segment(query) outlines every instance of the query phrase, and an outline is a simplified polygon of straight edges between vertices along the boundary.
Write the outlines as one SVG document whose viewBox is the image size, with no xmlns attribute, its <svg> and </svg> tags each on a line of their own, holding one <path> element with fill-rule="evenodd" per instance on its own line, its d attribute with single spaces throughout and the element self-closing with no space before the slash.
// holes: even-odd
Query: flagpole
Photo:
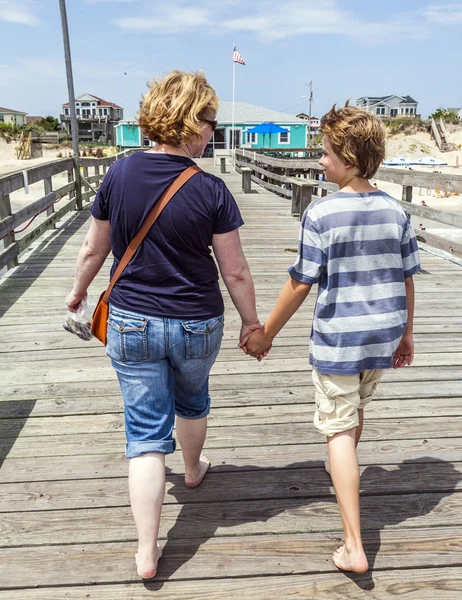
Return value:
<svg viewBox="0 0 462 600">
<path fill-rule="evenodd" d="M 232 102 L 232 121 L 231 138 L 231 142 L 232 158 L 234 164 L 234 152 L 235 140 L 234 136 L 235 116 L 235 68 L 236 64 L 233 56 L 233 79 Z"/>
</svg>

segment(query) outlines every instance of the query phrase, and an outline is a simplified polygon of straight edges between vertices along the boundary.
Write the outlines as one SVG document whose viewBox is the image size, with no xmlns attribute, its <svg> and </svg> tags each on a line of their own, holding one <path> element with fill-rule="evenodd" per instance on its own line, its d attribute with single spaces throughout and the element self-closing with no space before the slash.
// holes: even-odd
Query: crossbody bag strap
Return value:
<svg viewBox="0 0 462 600">
<path fill-rule="evenodd" d="M 195 165 L 184 170 L 172 183 L 164 193 L 158 202 L 156 202 L 143 223 L 135 237 L 131 241 L 120 262 L 102 299 L 108 305 L 111 292 L 118 279 L 136 252 L 145 237 L 167 204 L 188 180 L 202 169 Z"/>
</svg>

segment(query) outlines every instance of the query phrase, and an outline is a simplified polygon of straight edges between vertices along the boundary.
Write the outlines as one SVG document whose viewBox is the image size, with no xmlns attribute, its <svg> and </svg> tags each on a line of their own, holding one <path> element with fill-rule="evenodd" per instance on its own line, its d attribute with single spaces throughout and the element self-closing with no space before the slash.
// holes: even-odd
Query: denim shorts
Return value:
<svg viewBox="0 0 462 600">
<path fill-rule="evenodd" d="M 205 320 L 181 320 L 148 316 L 119 309 L 111 305 L 109 314 L 106 352 L 111 359 L 118 378 L 124 402 L 126 441 L 126 457 L 133 458 L 150 452 L 171 453 L 176 449 L 173 434 L 175 415 L 188 419 L 199 419 L 207 416 L 210 410 L 210 400 L 208 382 L 209 374 L 218 354 L 223 334 L 224 320 L 223 315 Z"/>
</svg>

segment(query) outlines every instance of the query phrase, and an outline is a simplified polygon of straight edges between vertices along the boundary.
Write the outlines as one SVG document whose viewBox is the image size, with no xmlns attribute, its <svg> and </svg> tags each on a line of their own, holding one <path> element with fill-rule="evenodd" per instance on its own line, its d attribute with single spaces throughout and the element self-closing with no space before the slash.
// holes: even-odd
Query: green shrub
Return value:
<svg viewBox="0 0 462 600">
<path fill-rule="evenodd" d="M 442 119 L 445 123 L 458 124 L 462 121 L 461 120 L 457 111 L 453 111 L 441 108 L 438 108 L 433 114 L 429 115 L 429 119 Z"/>
</svg>

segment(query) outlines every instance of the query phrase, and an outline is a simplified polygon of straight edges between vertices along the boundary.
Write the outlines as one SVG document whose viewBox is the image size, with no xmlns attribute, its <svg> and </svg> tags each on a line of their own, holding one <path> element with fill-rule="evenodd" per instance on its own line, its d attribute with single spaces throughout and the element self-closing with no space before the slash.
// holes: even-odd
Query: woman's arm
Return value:
<svg viewBox="0 0 462 600">
<path fill-rule="evenodd" d="M 73 289 L 67 297 L 66 302 L 68 309 L 72 312 L 77 312 L 81 301 L 86 296 L 88 287 L 98 273 L 105 261 L 111 249 L 110 237 L 111 231 L 109 222 L 92 218 L 89 230 L 85 238 L 77 259 Z"/>
<path fill-rule="evenodd" d="M 247 261 L 244 255 L 241 244 L 238 229 L 227 233 L 213 235 L 212 246 L 220 271 L 221 275 L 233 302 L 242 320 L 241 339 L 249 333 L 260 327 L 256 310 L 255 292 L 254 285 Z"/>
</svg>

